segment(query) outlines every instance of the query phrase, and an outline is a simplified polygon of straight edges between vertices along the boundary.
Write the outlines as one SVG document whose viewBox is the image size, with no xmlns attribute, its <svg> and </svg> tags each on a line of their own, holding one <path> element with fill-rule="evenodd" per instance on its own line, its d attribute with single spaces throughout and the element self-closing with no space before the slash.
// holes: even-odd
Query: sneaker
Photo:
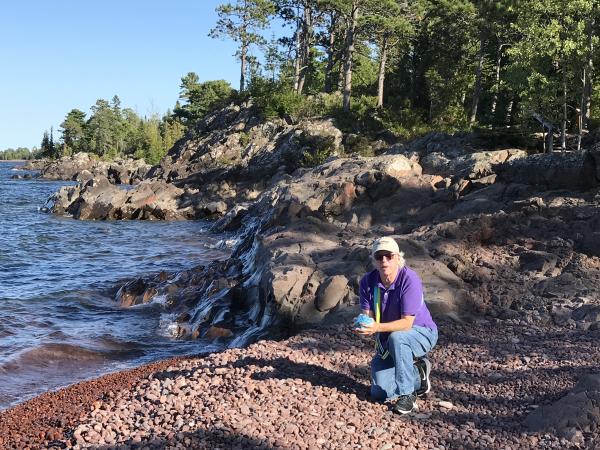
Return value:
<svg viewBox="0 0 600 450">
<path fill-rule="evenodd" d="M 431 362 L 426 358 L 422 358 L 415 361 L 415 364 L 418 370 L 420 378 L 421 384 L 420 389 L 416 391 L 416 395 L 419 397 L 425 396 L 431 389 L 430 375 L 431 369 Z"/>
<path fill-rule="evenodd" d="M 395 412 L 401 414 L 407 414 L 412 412 L 416 407 L 416 403 L 417 397 L 414 392 L 413 394 L 401 396 L 398 397 L 392 409 Z"/>
</svg>

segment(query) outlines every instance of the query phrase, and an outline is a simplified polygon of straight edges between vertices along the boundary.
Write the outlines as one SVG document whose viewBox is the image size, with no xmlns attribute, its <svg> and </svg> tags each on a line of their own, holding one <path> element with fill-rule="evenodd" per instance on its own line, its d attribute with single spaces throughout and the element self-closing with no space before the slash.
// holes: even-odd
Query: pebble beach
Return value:
<svg viewBox="0 0 600 450">
<path fill-rule="evenodd" d="M 493 448 L 509 449 L 566 448 L 593 448 L 600 436 L 598 430 L 555 433 L 530 431 L 521 423 L 530 412 L 565 395 L 583 374 L 596 371 L 600 355 L 597 345 L 598 332 L 493 320 L 473 324 L 440 323 L 440 341 L 432 353 L 432 392 L 418 403 L 418 411 L 406 417 L 391 413 L 390 406 L 369 401 L 369 365 L 373 345 L 368 338 L 358 337 L 345 325 L 309 329 L 283 341 L 263 340 L 243 349 L 231 349 L 201 357 L 166 360 L 129 371 L 114 373 L 43 395 L 0 413 L 0 447 L 8 449 L 68 448 L 119 449 L 342 449 L 460 449 Z"/>
</svg>

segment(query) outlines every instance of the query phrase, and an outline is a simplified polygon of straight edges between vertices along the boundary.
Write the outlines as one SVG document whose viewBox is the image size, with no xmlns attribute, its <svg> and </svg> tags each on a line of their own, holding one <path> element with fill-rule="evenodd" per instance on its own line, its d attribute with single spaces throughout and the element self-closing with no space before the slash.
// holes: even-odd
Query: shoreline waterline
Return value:
<svg viewBox="0 0 600 450">
<path fill-rule="evenodd" d="M 6 199 L 0 206 L 0 227 L 3 231 L 0 241 L 0 349 L 0 382 L 4 387 L 0 395 L 0 409 L 7 408 L 41 393 L 104 374 L 177 355 L 194 354 L 224 346 L 206 341 L 181 340 L 168 333 L 169 322 L 176 320 L 160 302 L 122 309 L 109 294 L 122 281 L 164 271 L 175 273 L 203 264 L 228 257 L 229 251 L 224 244 L 228 236 L 208 233 L 208 223 L 199 221 L 153 222 L 134 221 L 112 222 L 85 222 L 43 213 L 39 210 L 49 196 L 66 182 L 54 181 L 10 179 L 10 173 L 15 163 L 0 161 L 0 183 Z"/>
</svg>

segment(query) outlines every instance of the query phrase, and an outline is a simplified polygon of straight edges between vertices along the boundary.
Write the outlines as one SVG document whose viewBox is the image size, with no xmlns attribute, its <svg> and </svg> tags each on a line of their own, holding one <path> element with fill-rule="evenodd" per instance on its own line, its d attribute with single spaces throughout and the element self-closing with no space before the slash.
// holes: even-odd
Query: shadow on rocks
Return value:
<svg viewBox="0 0 600 450">
<path fill-rule="evenodd" d="M 92 447 L 95 450 L 139 450 L 143 449 L 152 450 L 159 450 L 175 448 L 196 449 L 202 449 L 211 450 L 216 449 L 239 450 L 253 449 L 262 450 L 273 450 L 280 447 L 276 447 L 265 440 L 252 438 L 245 435 L 231 432 L 231 430 L 225 428 L 221 429 L 204 430 L 200 429 L 193 432 L 189 432 L 185 433 L 181 432 L 176 433 L 171 437 L 154 437 L 143 440 L 139 442 L 129 441 L 121 444 Z"/>
<path fill-rule="evenodd" d="M 349 376 L 339 372 L 327 369 L 319 365 L 294 362 L 286 358 L 278 358 L 270 360 L 251 357 L 246 357 L 236 362 L 234 367 L 245 367 L 249 365 L 254 365 L 260 367 L 271 367 L 274 369 L 269 372 L 262 372 L 253 374 L 252 378 L 256 380 L 277 379 L 300 379 L 309 382 L 313 385 L 336 389 L 341 392 L 347 394 L 355 394 L 358 399 L 368 401 L 369 386 L 365 384 L 361 383 Z"/>
</svg>

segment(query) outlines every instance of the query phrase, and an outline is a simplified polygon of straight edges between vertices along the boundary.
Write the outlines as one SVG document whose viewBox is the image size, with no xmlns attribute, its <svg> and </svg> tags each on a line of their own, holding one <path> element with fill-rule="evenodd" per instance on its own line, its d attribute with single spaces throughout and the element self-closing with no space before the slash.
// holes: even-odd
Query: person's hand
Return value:
<svg viewBox="0 0 600 450">
<path fill-rule="evenodd" d="M 373 321 L 372 323 L 368 324 L 363 324 L 361 328 L 356 328 L 356 332 L 362 335 L 371 335 L 376 333 L 379 332 L 379 323 Z"/>
</svg>

